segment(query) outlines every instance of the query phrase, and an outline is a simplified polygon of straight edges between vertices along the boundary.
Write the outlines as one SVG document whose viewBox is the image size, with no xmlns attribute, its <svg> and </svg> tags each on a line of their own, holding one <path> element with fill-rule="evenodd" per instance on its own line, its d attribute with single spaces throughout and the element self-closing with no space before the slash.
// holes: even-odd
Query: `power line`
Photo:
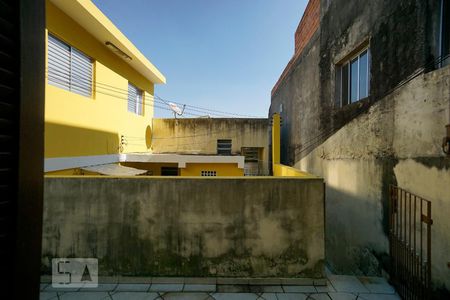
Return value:
<svg viewBox="0 0 450 300">
<path fill-rule="evenodd" d="M 185 104 L 179 102 L 171 101 L 164 99 L 156 95 L 152 95 L 152 99 L 146 99 L 147 101 L 151 101 L 158 102 L 162 104 L 169 105 L 169 102 L 181 105 L 186 105 L 187 110 L 219 117 L 231 117 L 229 116 L 241 117 L 258 118 L 255 116 L 247 115 L 228 112 L 221 111 Z M 80 81 L 90 85 L 94 85 L 96 92 L 100 88 L 108 91 L 128 96 L 128 90 L 100 82 L 95 80 L 96 81 L 89 80 L 81 77 L 76 74 L 72 74 L 73 77 L 75 77 L 77 81 Z M 70 81 L 71 78 L 66 75 L 58 70 L 53 70 L 51 72 L 60 73 L 54 77 L 63 79 L 66 81 Z M 194 113 L 189 114 L 194 115 L 200 117 L 204 117 L 203 115 L 199 115 Z M 72 85 L 76 85 L 77 83 L 71 82 Z M 48 75 L 48 68 L 47 68 L 46 71 Z M 80 88 L 84 86 L 79 85 Z"/>
<path fill-rule="evenodd" d="M 342 127 L 333 127 L 327 130 L 323 130 L 322 132 L 300 145 L 294 147 L 294 155 L 301 155 L 306 152 L 308 153 L 316 147 L 321 144 L 325 141 Z M 379 95 L 379 99 L 382 99 L 388 96 L 422 74 L 431 66 L 435 66 L 441 64 L 445 60 L 450 57 L 450 53 L 439 57 L 427 63 L 420 67 L 395 86 L 380 96 Z M 352 119 L 365 112 L 371 107 L 369 106 L 360 111 L 356 111 L 352 114 L 351 114 L 349 119 Z"/>
<path fill-rule="evenodd" d="M 196 106 L 185 104 L 178 102 L 170 101 L 170 102 L 181 105 L 186 105 L 187 107 L 191 107 L 191 110 L 200 109 L 203 111 L 207 111 L 222 114 L 229 115 L 233 115 L 242 117 L 255 118 L 262 118 L 260 117 L 249 115 L 241 114 L 225 112 L 222 111 L 205 108 L 198 107 Z M 160 97 L 155 94 L 155 96 L 156 98 L 165 102 L 168 102 L 168 100 L 164 100 L 164 99 Z"/>
</svg>

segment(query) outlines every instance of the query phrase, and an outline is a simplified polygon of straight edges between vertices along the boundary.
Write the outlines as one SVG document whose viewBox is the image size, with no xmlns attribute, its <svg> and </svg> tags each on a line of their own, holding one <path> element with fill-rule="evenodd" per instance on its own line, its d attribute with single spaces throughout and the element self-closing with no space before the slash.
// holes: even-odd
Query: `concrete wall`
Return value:
<svg viewBox="0 0 450 300">
<path fill-rule="evenodd" d="M 388 268 L 388 241 L 387 236 L 388 184 L 395 184 L 432 201 L 434 224 L 432 228 L 432 276 L 434 287 L 450 289 L 449 249 L 450 203 L 448 199 L 449 169 L 450 163 L 440 148 L 445 132 L 445 125 L 449 123 L 450 89 L 450 68 L 431 71 L 437 65 L 432 62 L 437 53 L 439 1 L 418 1 L 408 0 L 390 1 L 322 0 L 320 29 L 305 48 L 294 67 L 272 96 L 270 115 L 278 111 L 279 105 L 283 103 L 281 144 L 281 162 L 325 178 L 327 183 L 326 216 L 326 258 L 331 268 L 338 273 L 377 275 Z M 363 43 L 368 43 L 371 52 L 370 97 L 340 108 L 335 92 L 335 66 Z M 430 72 L 420 76 L 404 85 L 400 83 L 423 66 Z"/>
<path fill-rule="evenodd" d="M 334 269 L 344 273 L 357 273 L 376 274 L 382 266 L 383 257 L 388 251 L 387 228 L 387 196 L 388 184 L 395 184 L 432 202 L 432 212 L 434 223 L 432 227 L 432 275 L 436 288 L 444 286 L 450 290 L 450 270 L 447 265 L 450 260 L 450 202 L 448 196 L 450 192 L 450 160 L 443 157 L 440 145 L 445 132 L 444 125 L 448 123 L 450 96 L 448 92 L 450 81 L 450 68 L 447 67 L 419 77 L 392 95 L 380 101 L 371 107 L 368 113 L 360 116 L 345 126 L 312 152 L 295 164 L 296 167 L 324 177 L 327 183 L 327 233 L 326 238 L 327 258 Z"/>
<path fill-rule="evenodd" d="M 153 153 L 203 154 L 212 155 L 217 155 L 217 139 L 232 139 L 232 155 L 241 155 L 241 151 L 242 147 L 256 147 L 263 148 L 262 154 L 261 169 L 263 174 L 268 174 L 269 136 L 269 124 L 268 119 L 210 118 L 196 118 L 192 119 L 153 119 L 153 128 L 152 145 Z"/>
<path fill-rule="evenodd" d="M 322 277 L 324 254 L 324 208 L 323 179 L 304 179 L 263 177 L 218 179 L 214 178 L 150 178 L 46 177 L 45 182 L 45 199 L 43 237 L 43 271 L 48 273 L 52 257 L 98 257 L 100 274 L 170 276 L 213 276 L 288 277 Z"/>
</svg>

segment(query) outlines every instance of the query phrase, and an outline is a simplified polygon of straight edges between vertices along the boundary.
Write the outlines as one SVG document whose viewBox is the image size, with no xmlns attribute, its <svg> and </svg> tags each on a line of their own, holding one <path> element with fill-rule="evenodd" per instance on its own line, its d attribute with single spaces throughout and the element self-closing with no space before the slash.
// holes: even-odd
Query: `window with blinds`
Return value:
<svg viewBox="0 0 450 300">
<path fill-rule="evenodd" d="M 143 115 L 143 91 L 138 88 L 132 84 L 130 82 L 128 85 L 128 111 L 139 115 Z"/>
<path fill-rule="evenodd" d="M 92 97 L 93 69 L 92 59 L 80 51 L 63 42 L 57 38 L 50 34 L 49 33 L 48 40 L 48 83 L 55 86 L 68 90 L 87 97 Z"/>
<path fill-rule="evenodd" d="M 232 149 L 232 140 L 230 139 L 221 139 L 217 140 L 217 154 L 220 155 L 231 155 Z"/>
</svg>

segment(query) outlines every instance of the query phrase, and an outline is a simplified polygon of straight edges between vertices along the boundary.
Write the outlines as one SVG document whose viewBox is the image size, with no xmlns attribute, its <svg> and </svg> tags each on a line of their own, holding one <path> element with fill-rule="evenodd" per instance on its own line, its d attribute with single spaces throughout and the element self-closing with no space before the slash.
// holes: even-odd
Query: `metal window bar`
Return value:
<svg viewBox="0 0 450 300">
<path fill-rule="evenodd" d="M 431 202 L 398 187 L 394 186 L 390 186 L 389 201 L 389 238 L 391 263 L 390 278 L 392 283 L 396 288 L 400 296 L 404 299 L 431 299 L 431 226 L 433 222 L 431 215 Z"/>
</svg>

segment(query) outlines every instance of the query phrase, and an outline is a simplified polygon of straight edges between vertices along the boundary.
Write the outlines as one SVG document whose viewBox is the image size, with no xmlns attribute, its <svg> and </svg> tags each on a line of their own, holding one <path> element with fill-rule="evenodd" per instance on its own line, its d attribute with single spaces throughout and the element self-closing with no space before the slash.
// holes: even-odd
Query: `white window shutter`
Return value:
<svg viewBox="0 0 450 300">
<path fill-rule="evenodd" d="M 128 85 L 128 111 L 139 115 L 143 115 L 143 91 L 139 89 L 135 86 L 130 83 Z"/>
<path fill-rule="evenodd" d="M 92 63 L 90 58 L 81 52 L 74 48 L 72 48 L 71 51 L 72 56 L 71 57 L 71 90 L 79 94 L 89 97 L 92 95 Z"/>
<path fill-rule="evenodd" d="M 70 91 L 70 46 L 67 45 L 51 35 L 49 35 L 48 40 L 48 83 Z"/>
<path fill-rule="evenodd" d="M 48 40 L 48 82 L 53 85 L 88 97 L 92 96 L 93 71 L 92 60 L 87 56 L 78 50 L 72 47 L 50 34 L 49 33 Z"/>
</svg>

